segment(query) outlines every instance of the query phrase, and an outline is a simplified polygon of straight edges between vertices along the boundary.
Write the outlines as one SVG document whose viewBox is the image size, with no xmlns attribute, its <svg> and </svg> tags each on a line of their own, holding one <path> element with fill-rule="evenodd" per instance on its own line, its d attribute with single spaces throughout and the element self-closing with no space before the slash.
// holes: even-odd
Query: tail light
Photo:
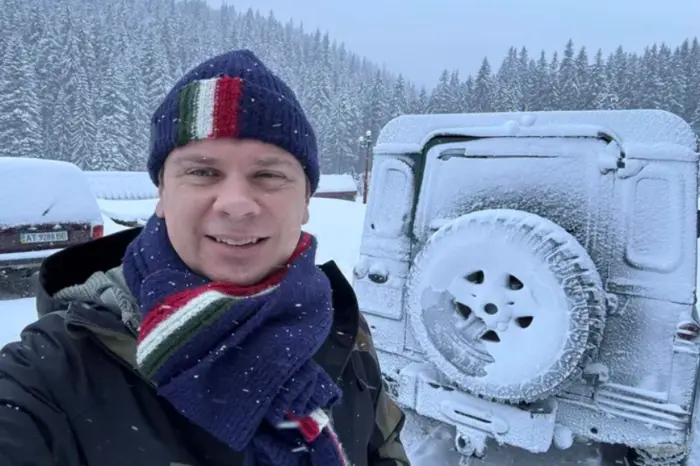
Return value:
<svg viewBox="0 0 700 466">
<path fill-rule="evenodd" d="M 104 229 L 103 225 L 96 225 L 92 227 L 92 239 L 98 239 L 104 236 Z"/>
</svg>

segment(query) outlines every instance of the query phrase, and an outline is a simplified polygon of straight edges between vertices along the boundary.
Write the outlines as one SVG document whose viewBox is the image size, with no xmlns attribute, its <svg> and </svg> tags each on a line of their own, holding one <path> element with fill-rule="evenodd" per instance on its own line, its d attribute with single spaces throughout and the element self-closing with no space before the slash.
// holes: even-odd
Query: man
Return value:
<svg viewBox="0 0 700 466">
<path fill-rule="evenodd" d="M 315 266 L 315 238 L 301 230 L 309 217 L 308 202 L 320 179 L 315 135 L 293 92 L 248 50 L 227 53 L 202 63 L 181 79 L 154 113 L 148 170 L 160 193 L 156 212 L 143 229 L 129 230 L 59 252 L 45 261 L 40 272 L 37 302 L 40 319 L 25 329 L 19 342 L 8 344 L 0 355 L 0 463 L 4 466 L 209 466 L 220 465 L 409 466 L 399 438 L 405 416 L 385 392 L 367 324 L 359 312 L 353 291 L 334 263 Z"/>
</svg>

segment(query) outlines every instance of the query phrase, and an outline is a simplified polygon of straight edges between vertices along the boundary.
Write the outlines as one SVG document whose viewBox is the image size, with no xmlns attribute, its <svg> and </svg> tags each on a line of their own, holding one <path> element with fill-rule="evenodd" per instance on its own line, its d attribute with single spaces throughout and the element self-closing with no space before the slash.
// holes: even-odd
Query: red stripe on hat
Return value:
<svg viewBox="0 0 700 466">
<path fill-rule="evenodd" d="M 215 89 L 212 131 L 209 137 L 214 138 L 228 137 L 227 138 L 237 137 L 239 132 L 239 111 L 243 88 L 243 82 L 241 78 L 235 77 L 223 76 L 218 78 Z"/>
</svg>

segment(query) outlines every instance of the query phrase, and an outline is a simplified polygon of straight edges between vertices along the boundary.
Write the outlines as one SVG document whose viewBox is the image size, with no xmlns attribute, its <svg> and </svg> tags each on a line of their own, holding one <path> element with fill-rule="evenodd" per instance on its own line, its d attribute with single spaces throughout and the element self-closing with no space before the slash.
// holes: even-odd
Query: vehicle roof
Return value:
<svg viewBox="0 0 700 466">
<path fill-rule="evenodd" d="M 374 153 L 397 154 L 420 153 L 428 141 L 438 136 L 513 137 L 536 136 L 596 136 L 601 132 L 612 137 L 625 151 L 648 152 L 651 147 L 673 146 L 678 153 L 678 145 L 685 149 L 684 160 L 697 160 L 697 143 L 696 136 L 689 124 L 675 114 L 661 110 L 643 110 L 527 112 L 402 115 L 390 121 L 380 132 L 374 149 Z M 661 158 L 670 151 L 661 150 Z"/>
<path fill-rule="evenodd" d="M 83 172 L 76 165 L 66 162 L 43 159 L 12 157 L 0 157 L 0 227 L 6 227 L 30 224 L 79 223 L 102 224 L 102 218 L 97 201 Z"/>
</svg>

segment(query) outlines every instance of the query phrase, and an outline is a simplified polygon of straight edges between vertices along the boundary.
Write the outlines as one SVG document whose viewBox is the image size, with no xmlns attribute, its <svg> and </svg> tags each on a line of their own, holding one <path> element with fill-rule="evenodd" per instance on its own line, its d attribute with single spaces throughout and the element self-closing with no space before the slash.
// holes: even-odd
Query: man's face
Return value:
<svg viewBox="0 0 700 466">
<path fill-rule="evenodd" d="M 165 219 L 170 240 L 179 256 L 190 268 L 214 281 L 223 281 L 241 285 L 250 285 L 262 280 L 277 268 L 285 265 L 298 243 L 302 227 L 309 219 L 306 176 L 298 160 L 283 149 L 259 141 L 220 139 L 196 141 L 175 150 L 166 159 L 159 189 L 159 200 L 156 210 L 158 216 Z"/>
</svg>

